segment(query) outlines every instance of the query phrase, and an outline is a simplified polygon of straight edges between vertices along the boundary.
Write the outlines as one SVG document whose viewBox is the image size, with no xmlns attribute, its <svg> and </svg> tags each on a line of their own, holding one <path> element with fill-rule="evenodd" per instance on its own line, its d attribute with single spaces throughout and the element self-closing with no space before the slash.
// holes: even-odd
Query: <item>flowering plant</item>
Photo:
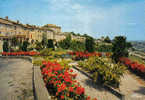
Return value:
<svg viewBox="0 0 145 100">
<path fill-rule="evenodd" d="M 30 56 L 39 55 L 41 53 L 33 51 L 29 52 L 25 52 L 21 51 L 19 52 L 2 52 L 1 54 L 4 56 L 22 56 L 22 55 L 26 56 Z"/>
<path fill-rule="evenodd" d="M 70 99 L 77 100 L 89 100 L 91 99 L 87 97 L 84 93 L 85 93 L 85 89 L 80 85 L 80 83 L 75 80 L 75 78 L 77 74 L 73 74 L 73 70 L 71 69 L 65 68 L 55 61 L 56 62 L 52 62 L 48 61 L 49 62 L 43 61 L 43 65 L 40 67 L 42 75 L 43 75 L 43 78 L 47 88 L 50 94 L 55 96 L 56 98 L 66 100 Z"/>
<path fill-rule="evenodd" d="M 145 65 L 141 64 L 140 64 L 137 62 L 131 61 L 130 59 L 123 57 L 119 59 L 121 60 L 120 61 L 125 64 L 125 65 L 129 67 L 129 69 L 130 69 L 135 72 L 139 72 L 140 73 L 145 74 Z"/>
<path fill-rule="evenodd" d="M 72 55 L 73 57 L 74 55 L 76 60 L 80 60 L 81 58 L 81 60 L 86 59 L 92 56 L 96 56 L 101 57 L 103 54 L 103 53 L 102 53 L 100 52 L 95 52 L 91 53 L 87 52 L 68 52 L 68 54 Z M 108 53 L 104 53 L 105 54 L 104 56 L 109 57 L 111 56 L 111 53 L 107 52 Z"/>
</svg>

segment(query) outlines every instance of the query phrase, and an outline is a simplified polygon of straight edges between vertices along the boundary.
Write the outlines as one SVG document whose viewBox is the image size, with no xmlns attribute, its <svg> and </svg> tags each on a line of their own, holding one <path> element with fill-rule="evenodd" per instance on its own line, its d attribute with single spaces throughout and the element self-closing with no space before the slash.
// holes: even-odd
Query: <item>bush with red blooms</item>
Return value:
<svg viewBox="0 0 145 100">
<path fill-rule="evenodd" d="M 22 52 L 3 52 L 1 53 L 3 57 L 4 56 L 29 56 L 40 55 L 40 53 L 38 52 L 33 51 L 29 52 L 25 52 L 21 51 Z"/>
<path fill-rule="evenodd" d="M 75 60 L 81 60 L 86 59 L 92 56 L 99 56 L 99 57 L 103 56 L 104 53 L 104 56 L 109 57 L 111 56 L 111 53 L 108 52 L 108 53 L 95 52 L 91 53 L 87 52 L 68 52 L 69 55 L 75 56 Z"/>
<path fill-rule="evenodd" d="M 144 64 L 140 64 L 137 62 L 131 61 L 130 59 L 123 57 L 124 58 L 120 58 L 120 61 L 125 64 L 125 65 L 129 67 L 129 69 L 133 70 L 132 71 L 142 75 L 144 74 L 145 76 L 145 65 Z"/>
<path fill-rule="evenodd" d="M 43 75 L 43 79 L 48 90 L 50 94 L 54 96 L 59 99 L 66 100 L 71 99 L 76 100 L 90 100 L 90 98 L 88 99 L 88 97 L 83 93 L 85 93 L 85 89 L 80 85 L 80 83 L 75 80 L 75 78 L 77 74 L 73 74 L 72 72 L 74 71 L 71 69 L 65 68 L 58 63 L 57 62 L 53 62 L 47 61 L 49 62 L 44 61 L 41 63 L 43 63 L 41 67 L 40 67 L 42 75 Z M 93 99 L 96 100 L 98 99 Z"/>
</svg>

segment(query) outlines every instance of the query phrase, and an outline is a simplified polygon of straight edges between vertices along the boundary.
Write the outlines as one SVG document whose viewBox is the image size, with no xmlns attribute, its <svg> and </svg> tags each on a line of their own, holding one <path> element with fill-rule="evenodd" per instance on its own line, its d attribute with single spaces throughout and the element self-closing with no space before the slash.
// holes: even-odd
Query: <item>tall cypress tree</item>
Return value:
<svg viewBox="0 0 145 100">
<path fill-rule="evenodd" d="M 93 38 L 88 36 L 89 37 L 86 37 L 85 43 L 86 51 L 90 52 L 94 52 L 95 50 L 95 43 Z"/>
<path fill-rule="evenodd" d="M 8 46 L 9 46 L 7 39 L 5 42 L 4 40 L 3 46 L 3 50 L 4 52 L 8 52 L 9 50 Z"/>
</svg>

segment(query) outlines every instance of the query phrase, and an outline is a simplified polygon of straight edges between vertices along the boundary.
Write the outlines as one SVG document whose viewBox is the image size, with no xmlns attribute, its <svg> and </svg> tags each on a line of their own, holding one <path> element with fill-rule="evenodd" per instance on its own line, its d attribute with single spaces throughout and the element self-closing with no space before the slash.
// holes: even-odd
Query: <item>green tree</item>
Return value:
<svg viewBox="0 0 145 100">
<path fill-rule="evenodd" d="M 54 51 L 54 44 L 52 39 L 48 39 L 47 48 L 52 48 Z"/>
<path fill-rule="evenodd" d="M 85 51 L 85 43 L 79 41 L 73 40 L 72 40 L 70 48 L 71 49 L 74 51 Z"/>
<path fill-rule="evenodd" d="M 124 57 L 128 56 L 128 50 L 126 49 L 130 48 L 128 46 L 128 42 L 126 41 L 126 37 L 122 36 L 116 36 L 113 41 L 113 45 L 112 50 L 113 53 L 112 58 L 116 63 L 118 62 L 120 57 Z"/>
<path fill-rule="evenodd" d="M 108 35 L 104 40 L 104 42 L 109 43 L 111 43 L 111 41 Z"/>
<path fill-rule="evenodd" d="M 47 37 L 46 33 L 43 33 L 42 36 L 42 41 L 41 42 L 44 49 L 47 45 Z"/>
<path fill-rule="evenodd" d="M 35 49 L 39 51 L 43 49 L 42 43 L 37 40 L 36 41 L 35 43 L 36 45 Z"/>
<path fill-rule="evenodd" d="M 67 35 L 66 39 L 63 40 L 59 42 L 59 46 L 64 49 L 69 49 L 71 45 L 71 35 L 69 35 L 71 34 Z"/>
<path fill-rule="evenodd" d="M 93 38 L 88 36 L 87 36 L 85 41 L 85 45 L 86 51 L 90 52 L 94 52 L 95 48 L 95 43 Z"/>
<path fill-rule="evenodd" d="M 8 52 L 9 50 L 9 45 L 7 40 L 5 40 L 3 44 L 3 50 L 4 52 Z"/>
<path fill-rule="evenodd" d="M 27 51 L 27 48 L 29 44 L 29 42 L 25 40 L 22 45 L 22 51 Z"/>
<path fill-rule="evenodd" d="M 12 46 L 15 46 L 19 45 L 19 42 L 17 38 L 15 37 L 13 37 L 11 41 Z"/>
</svg>

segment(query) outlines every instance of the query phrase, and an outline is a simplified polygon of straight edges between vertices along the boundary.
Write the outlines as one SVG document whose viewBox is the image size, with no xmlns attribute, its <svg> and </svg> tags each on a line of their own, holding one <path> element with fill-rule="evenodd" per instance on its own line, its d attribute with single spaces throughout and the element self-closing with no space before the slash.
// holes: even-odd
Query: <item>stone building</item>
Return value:
<svg viewBox="0 0 145 100">
<path fill-rule="evenodd" d="M 44 33 L 46 33 L 47 39 L 55 39 L 56 41 L 60 40 L 60 36 L 62 40 L 63 39 L 65 38 L 62 38 L 62 34 L 61 36 L 59 35 L 61 32 L 61 27 L 51 24 L 48 24 L 44 26 L 40 27 L 34 25 L 22 24 L 18 21 L 15 21 L 17 22 L 8 19 L 8 17 L 4 17 L 6 18 L 0 18 L 0 40 L 5 40 L 5 39 L 9 40 L 13 38 L 11 37 L 16 37 L 18 40 L 23 41 L 26 39 L 30 40 L 29 41 L 29 42 L 39 40 L 37 41 L 41 41 L 42 39 L 43 32 Z M 58 38 L 55 38 L 56 37 Z"/>
</svg>

